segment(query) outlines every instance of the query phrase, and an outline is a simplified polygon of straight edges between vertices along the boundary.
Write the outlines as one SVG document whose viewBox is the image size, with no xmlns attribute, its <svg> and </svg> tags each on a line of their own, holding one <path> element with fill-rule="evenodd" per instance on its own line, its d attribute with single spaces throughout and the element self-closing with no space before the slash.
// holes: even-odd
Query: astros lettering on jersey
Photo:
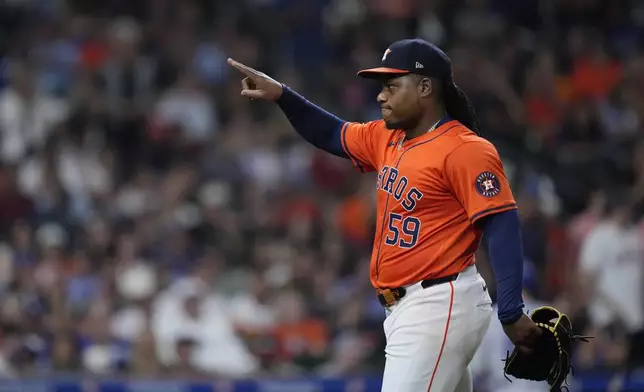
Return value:
<svg viewBox="0 0 644 392">
<path fill-rule="evenodd" d="M 366 123 L 346 123 L 342 132 L 343 147 L 357 169 L 363 172 L 378 171 L 377 184 L 377 223 L 370 269 L 371 282 L 377 288 L 392 288 L 405 286 L 424 280 L 458 273 L 475 263 L 474 255 L 483 232 L 471 223 L 487 215 L 517 208 L 499 156 L 493 145 L 454 120 L 445 121 L 432 131 L 407 141 L 403 130 L 387 130 L 383 120 Z"/>
</svg>

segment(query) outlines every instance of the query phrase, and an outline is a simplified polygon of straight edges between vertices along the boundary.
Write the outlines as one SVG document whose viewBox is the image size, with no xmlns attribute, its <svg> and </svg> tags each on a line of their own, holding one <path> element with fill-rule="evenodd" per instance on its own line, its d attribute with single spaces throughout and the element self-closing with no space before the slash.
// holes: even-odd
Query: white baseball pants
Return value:
<svg viewBox="0 0 644 392">
<path fill-rule="evenodd" d="M 387 316 L 383 324 L 386 341 L 386 361 L 383 379 L 382 392 L 471 392 L 473 388 L 468 366 L 480 344 L 489 326 L 493 312 L 491 301 L 485 282 L 478 273 L 475 266 L 471 266 L 461 273 L 455 281 L 436 285 L 423 289 L 420 283 L 408 286 L 406 295 L 397 303 L 386 310 Z"/>
</svg>

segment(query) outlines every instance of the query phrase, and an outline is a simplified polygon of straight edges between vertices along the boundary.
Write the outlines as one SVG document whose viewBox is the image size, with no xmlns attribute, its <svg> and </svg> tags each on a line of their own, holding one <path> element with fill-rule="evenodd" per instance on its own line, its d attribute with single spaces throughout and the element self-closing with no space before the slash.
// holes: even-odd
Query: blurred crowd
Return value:
<svg viewBox="0 0 644 392">
<path fill-rule="evenodd" d="M 552 303 L 570 314 L 579 332 L 597 336 L 578 353 L 576 369 L 631 369 L 644 358 L 644 226 L 640 223 L 644 204 L 644 3 L 634 0 L 236 0 L 0 0 L 0 375 L 10 377 L 57 372 L 220 378 L 263 375 L 378 373 L 384 364 L 382 326 L 384 314 L 368 281 L 376 178 L 358 175 L 347 161 L 326 155 L 303 142 L 276 108 L 239 97 L 239 76 L 225 66 L 227 56 L 261 69 L 346 120 L 367 121 L 380 116 L 375 97 L 379 87 L 355 77 L 355 71 L 378 63 L 389 42 L 417 35 L 445 48 L 452 58 L 456 82 L 470 96 L 481 120 L 483 133 L 498 147 L 520 206 L 526 261 L 526 296 L 532 301 Z M 485 278 L 492 279 L 483 250 L 477 262 Z"/>
</svg>

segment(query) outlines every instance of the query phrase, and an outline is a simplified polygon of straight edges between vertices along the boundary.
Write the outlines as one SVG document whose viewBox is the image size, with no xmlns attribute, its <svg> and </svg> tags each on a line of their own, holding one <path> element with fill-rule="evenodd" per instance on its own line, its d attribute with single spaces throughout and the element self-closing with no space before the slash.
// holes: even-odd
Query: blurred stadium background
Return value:
<svg viewBox="0 0 644 392">
<path fill-rule="evenodd" d="M 644 313 L 644 227 L 641 223 L 644 202 L 644 1 L 631 0 L 0 0 L 0 391 L 322 391 L 376 392 L 384 360 L 381 324 L 384 315 L 369 284 L 367 270 L 373 221 L 374 177 L 357 175 L 347 162 L 323 154 L 302 142 L 276 108 L 239 97 L 239 77 L 224 64 L 229 56 L 265 71 L 346 120 L 377 119 L 376 86 L 355 77 L 355 70 L 378 62 L 389 42 L 418 35 L 441 46 L 451 54 L 458 84 L 471 96 L 481 118 L 485 135 L 497 145 L 512 181 L 522 216 L 529 306 L 546 301 L 571 314 L 578 332 L 597 336 L 576 354 L 574 388 L 585 391 L 644 390 L 642 373 Z M 488 380 L 502 376 L 503 346 L 483 346 L 475 370 L 477 391 L 499 391 Z M 477 264 L 488 279 L 490 270 L 482 251 Z M 493 364 L 493 375 L 481 363 Z"/>
</svg>

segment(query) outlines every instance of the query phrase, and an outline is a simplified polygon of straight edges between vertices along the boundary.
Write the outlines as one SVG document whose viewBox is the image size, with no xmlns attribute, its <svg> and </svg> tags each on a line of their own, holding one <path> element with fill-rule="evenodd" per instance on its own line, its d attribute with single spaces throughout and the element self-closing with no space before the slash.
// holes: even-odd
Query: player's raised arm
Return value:
<svg viewBox="0 0 644 392">
<path fill-rule="evenodd" d="M 228 63 L 244 75 L 241 94 L 252 99 L 271 101 L 277 103 L 297 132 L 306 140 L 315 146 L 334 155 L 344 158 L 350 158 L 343 148 L 342 139 L 342 131 L 346 122 L 312 103 L 283 84 L 263 73 L 229 58 Z"/>
</svg>

